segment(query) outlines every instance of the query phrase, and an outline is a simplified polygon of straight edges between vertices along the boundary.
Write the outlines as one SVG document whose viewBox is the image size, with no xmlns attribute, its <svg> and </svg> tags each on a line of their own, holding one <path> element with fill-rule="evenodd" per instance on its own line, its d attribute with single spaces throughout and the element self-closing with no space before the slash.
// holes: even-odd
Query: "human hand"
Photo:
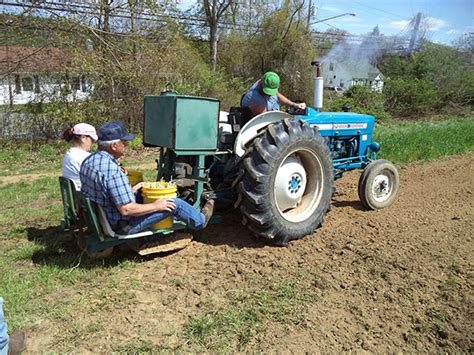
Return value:
<svg viewBox="0 0 474 355">
<path fill-rule="evenodd" d="M 153 202 L 154 205 L 156 209 L 156 211 L 166 211 L 171 212 L 176 208 L 176 204 L 175 204 L 173 199 L 171 198 L 161 198 L 163 199 L 158 199 Z"/>
<path fill-rule="evenodd" d="M 132 187 L 132 192 L 135 193 L 142 187 L 143 187 L 145 183 L 144 182 L 140 182 L 138 183 Z"/>
<path fill-rule="evenodd" d="M 302 110 L 305 110 L 306 108 L 306 103 L 295 103 L 295 108 Z"/>
</svg>

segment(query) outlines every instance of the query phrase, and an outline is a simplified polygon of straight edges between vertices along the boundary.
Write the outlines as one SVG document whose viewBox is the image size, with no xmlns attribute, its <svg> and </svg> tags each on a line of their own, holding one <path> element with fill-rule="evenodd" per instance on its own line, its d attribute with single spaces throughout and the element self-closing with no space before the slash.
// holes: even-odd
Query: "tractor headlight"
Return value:
<svg viewBox="0 0 474 355">
<path fill-rule="evenodd" d="M 375 153 L 379 151 L 381 146 L 377 141 L 373 141 L 373 143 L 372 141 L 368 147 L 371 151 Z"/>
</svg>

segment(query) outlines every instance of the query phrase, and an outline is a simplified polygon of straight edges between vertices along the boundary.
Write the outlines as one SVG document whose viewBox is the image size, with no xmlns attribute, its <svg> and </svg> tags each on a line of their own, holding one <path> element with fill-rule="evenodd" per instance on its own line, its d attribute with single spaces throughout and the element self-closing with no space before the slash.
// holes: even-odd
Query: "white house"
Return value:
<svg viewBox="0 0 474 355">
<path fill-rule="evenodd" d="M 86 80 L 83 76 L 66 77 L 64 68 L 72 61 L 72 55 L 70 51 L 59 48 L 39 48 L 12 46 L 0 46 L 0 105 L 10 105 L 25 104 L 31 102 L 49 102 L 53 97 L 65 94 L 68 101 L 81 100 L 90 95 L 91 89 Z"/>
<path fill-rule="evenodd" d="M 330 61 L 324 63 L 323 72 L 324 81 L 326 86 L 331 88 L 340 87 L 345 90 L 355 85 L 366 86 L 370 88 L 374 91 L 382 92 L 384 83 L 384 76 L 377 68 L 367 62 L 362 62 Z"/>
</svg>

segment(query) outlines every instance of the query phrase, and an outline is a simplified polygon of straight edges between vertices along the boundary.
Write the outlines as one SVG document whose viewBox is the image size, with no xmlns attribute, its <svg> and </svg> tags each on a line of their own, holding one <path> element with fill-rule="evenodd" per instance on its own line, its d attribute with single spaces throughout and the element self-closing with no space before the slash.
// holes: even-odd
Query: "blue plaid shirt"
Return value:
<svg viewBox="0 0 474 355">
<path fill-rule="evenodd" d="M 118 205 L 125 205 L 131 202 L 135 202 L 135 197 L 127 177 L 120 167 L 118 161 L 109 153 L 103 150 L 99 150 L 92 154 L 83 161 L 80 171 L 81 191 L 84 195 L 100 205 L 103 209 L 111 226 L 115 231 L 117 224 L 120 220 L 129 220 L 129 218 L 121 215 L 117 208 Z"/>
</svg>

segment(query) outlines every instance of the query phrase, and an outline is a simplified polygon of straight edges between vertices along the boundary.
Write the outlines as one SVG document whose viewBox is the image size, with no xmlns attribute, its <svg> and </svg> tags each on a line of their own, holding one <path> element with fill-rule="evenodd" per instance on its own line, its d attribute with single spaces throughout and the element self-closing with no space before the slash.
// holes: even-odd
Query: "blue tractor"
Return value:
<svg viewBox="0 0 474 355">
<path fill-rule="evenodd" d="M 380 144 L 372 140 L 375 120 L 373 116 L 348 112 L 321 112 L 323 83 L 318 62 L 312 62 L 316 67 L 314 107 L 299 111 L 282 112 L 278 111 L 267 112 L 247 120 L 242 108 L 232 108 L 227 116 L 219 118 L 219 100 L 182 96 L 167 92 L 159 96 L 146 96 L 145 104 L 144 145 L 161 147 L 157 179 L 174 180 L 179 185 L 180 196 L 199 208 L 205 199 L 213 198 L 221 209 L 235 207 L 242 213 L 242 222 L 257 236 L 265 238 L 277 245 L 285 245 L 290 241 L 312 234 L 323 222 L 324 216 L 330 208 L 334 180 L 341 177 L 346 170 L 363 169 L 359 182 L 358 191 L 361 202 L 368 209 L 378 209 L 386 207 L 393 203 L 399 190 L 399 174 L 394 165 L 387 160 L 376 160 L 376 155 L 380 148 Z"/>
</svg>

